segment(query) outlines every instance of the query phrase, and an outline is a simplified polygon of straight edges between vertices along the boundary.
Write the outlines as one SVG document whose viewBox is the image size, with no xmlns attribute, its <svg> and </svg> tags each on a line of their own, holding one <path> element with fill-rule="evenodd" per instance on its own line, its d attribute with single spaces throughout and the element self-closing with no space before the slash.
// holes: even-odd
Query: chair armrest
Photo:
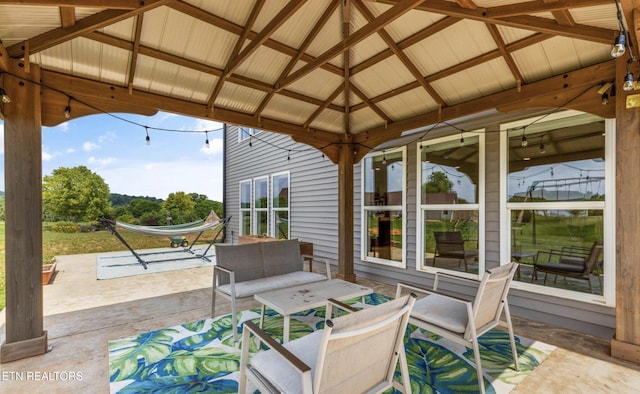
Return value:
<svg viewBox="0 0 640 394">
<path fill-rule="evenodd" d="M 449 273 L 437 271 L 435 275 L 434 283 L 433 287 L 433 291 L 437 291 L 438 286 L 440 277 L 446 277 L 446 278 L 464 282 L 478 284 L 479 282 L 478 280 L 472 279 Z"/>
<path fill-rule="evenodd" d="M 466 304 L 471 304 L 471 301 L 467 300 L 457 297 L 441 293 L 437 291 L 433 290 L 429 290 L 402 283 L 397 283 L 396 297 L 394 298 L 399 298 L 402 294 L 402 289 L 408 289 L 420 293 L 424 294 L 428 296 L 431 295 L 435 295 L 458 302 Z"/>
<path fill-rule="evenodd" d="M 245 334 L 243 331 L 243 338 L 242 349 L 248 349 L 250 337 L 251 332 L 263 343 L 273 350 L 293 367 L 302 373 L 310 372 L 311 368 L 264 331 L 251 321 L 245 321 L 243 324 L 243 330 L 247 330 Z"/>
<path fill-rule="evenodd" d="M 329 260 L 328 258 L 321 257 L 313 255 L 303 254 L 301 255 L 303 259 L 309 259 L 313 261 L 320 261 L 324 263 L 325 265 L 326 271 L 326 275 L 329 280 L 331 279 L 331 272 Z"/>
<path fill-rule="evenodd" d="M 325 317 L 327 319 L 333 317 L 334 307 L 345 310 L 350 313 L 358 311 L 358 309 L 332 298 L 328 298 L 330 299 L 327 299 L 327 303 Z"/>
</svg>

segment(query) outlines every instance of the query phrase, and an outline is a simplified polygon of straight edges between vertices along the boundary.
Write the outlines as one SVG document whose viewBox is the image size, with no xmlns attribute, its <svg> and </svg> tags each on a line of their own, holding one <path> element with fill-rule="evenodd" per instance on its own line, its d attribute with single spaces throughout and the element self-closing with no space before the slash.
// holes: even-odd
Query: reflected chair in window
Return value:
<svg viewBox="0 0 640 394">
<path fill-rule="evenodd" d="M 405 393 L 411 393 L 408 368 L 404 346 L 404 338 L 410 313 L 417 298 L 412 294 L 357 311 L 347 305 L 330 299 L 327 306 L 327 317 L 331 316 L 334 305 L 353 312 L 326 321 L 323 329 L 281 345 L 250 321 L 244 322 L 238 393 L 245 393 L 250 383 L 264 393 L 379 393 L 393 387 Z M 249 361 L 249 349 L 252 345 L 252 333 L 270 349 L 254 354 Z M 402 384 L 393 378 L 398 362 L 400 366 Z"/>
<path fill-rule="evenodd" d="M 518 265 L 515 261 L 487 271 L 480 282 L 475 280 L 440 272 L 436 274 L 433 290 L 428 290 L 401 283 L 397 285 L 396 298 L 407 291 L 427 295 L 417 300 L 411 313 L 409 323 L 473 349 L 480 393 L 485 392 L 478 338 L 490 330 L 501 324 L 500 319 L 504 311 L 513 357 L 515 370 L 519 369 L 517 352 L 511 319 L 507 301 L 508 292 Z M 475 297 L 469 301 L 447 295 L 437 290 L 441 278 L 451 279 L 451 283 L 468 283 L 477 287 Z"/>
<path fill-rule="evenodd" d="M 547 274 L 552 274 L 571 278 L 586 280 L 588 284 L 589 291 L 593 294 L 593 289 L 591 283 L 591 276 L 595 274 L 597 270 L 602 269 L 602 263 L 603 241 L 595 241 L 590 249 L 586 250 L 582 247 L 571 246 L 560 249 L 562 250 L 539 251 L 537 255 L 533 270 L 532 279 L 532 284 L 537 278 L 537 273 L 541 272 L 545 274 L 543 284 L 546 285 Z M 598 272 L 597 276 L 602 290 L 602 279 Z"/>
<path fill-rule="evenodd" d="M 458 267 L 464 261 L 465 271 L 468 271 L 467 262 L 470 259 L 477 259 L 478 255 L 478 249 L 465 249 L 464 244 L 464 240 L 460 231 L 435 231 L 434 236 L 436 245 L 432 264 L 435 268 L 437 257 L 446 258 L 451 258 L 458 259 Z"/>
</svg>

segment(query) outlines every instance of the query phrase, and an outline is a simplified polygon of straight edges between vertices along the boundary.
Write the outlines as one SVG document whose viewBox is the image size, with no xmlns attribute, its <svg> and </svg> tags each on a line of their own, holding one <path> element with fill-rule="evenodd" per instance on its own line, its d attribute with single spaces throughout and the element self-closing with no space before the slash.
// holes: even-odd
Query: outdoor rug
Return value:
<svg viewBox="0 0 640 394">
<path fill-rule="evenodd" d="M 142 258 L 147 264 L 146 271 L 142 265 L 130 251 L 124 251 L 99 254 L 97 257 L 96 275 L 98 280 L 140 275 L 192 268 L 213 266 L 215 261 L 215 248 L 213 245 L 208 251 L 206 256 L 210 261 L 197 257 L 190 253 L 182 251 L 186 248 L 170 248 L 146 249 L 140 252 Z M 207 245 L 195 246 L 192 250 L 199 255 L 203 253 Z"/>
<path fill-rule="evenodd" d="M 110 393 L 197 393 L 201 392 L 222 393 L 236 393 L 238 388 L 240 356 L 239 344 L 233 344 L 230 315 L 198 321 L 109 342 Z M 479 391 L 473 354 L 471 350 L 443 338 L 435 336 L 410 325 L 405 340 L 405 346 L 413 392 L 426 393 L 470 393 Z M 516 336 L 520 370 L 516 371 L 511 368 L 513 362 L 507 333 L 500 330 L 492 330 L 481 337 L 480 345 L 486 393 L 508 393 L 547 357 L 554 350 L 554 346 Z M 325 307 L 291 316 L 291 341 L 324 326 Z M 263 329 L 281 341 L 283 319 L 268 308 Z M 259 308 L 241 312 L 241 322 L 250 319 L 257 323 L 259 319 Z M 366 298 L 367 304 L 377 304 L 389 299 L 374 293 Z M 347 303 L 357 307 L 362 305 L 355 299 Z"/>
</svg>

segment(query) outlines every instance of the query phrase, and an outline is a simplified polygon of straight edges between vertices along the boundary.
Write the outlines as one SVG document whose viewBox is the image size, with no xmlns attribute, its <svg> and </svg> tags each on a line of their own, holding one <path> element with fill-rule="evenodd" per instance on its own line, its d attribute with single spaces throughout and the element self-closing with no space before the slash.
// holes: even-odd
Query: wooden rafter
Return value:
<svg viewBox="0 0 640 394">
<path fill-rule="evenodd" d="M 350 105 L 350 95 L 351 91 L 350 80 L 350 50 L 348 47 L 347 50 L 343 52 L 343 68 L 344 72 L 343 83 L 343 92 L 344 96 L 343 100 L 344 104 L 343 117 L 343 125 L 344 134 L 348 135 L 351 134 L 350 125 L 350 113 L 349 109 Z M 341 9 L 342 11 L 342 35 L 343 41 L 348 39 L 350 35 L 351 3 L 355 0 L 345 0 Z"/>
<path fill-rule="evenodd" d="M 114 9 L 133 10 L 141 7 L 141 0 L 73 0 L 73 7 L 84 7 L 102 9 Z M 2 0 L 3 4 L 23 5 L 42 6 L 67 6 L 69 2 L 65 2 L 48 0 Z"/>
<path fill-rule="evenodd" d="M 487 27 L 494 41 L 495 42 L 502 57 L 507 64 L 517 83 L 520 84 L 525 82 L 522 74 L 515 63 L 511 55 L 508 51 L 506 47 L 505 43 L 496 26 L 491 24 L 486 24 Z"/>
<path fill-rule="evenodd" d="M 132 92 L 133 88 L 133 83 L 136 70 L 137 61 L 140 45 L 140 38 L 143 24 L 144 14 L 139 14 L 136 19 L 136 23 L 134 37 L 132 52 L 127 85 L 130 93 Z"/>
</svg>

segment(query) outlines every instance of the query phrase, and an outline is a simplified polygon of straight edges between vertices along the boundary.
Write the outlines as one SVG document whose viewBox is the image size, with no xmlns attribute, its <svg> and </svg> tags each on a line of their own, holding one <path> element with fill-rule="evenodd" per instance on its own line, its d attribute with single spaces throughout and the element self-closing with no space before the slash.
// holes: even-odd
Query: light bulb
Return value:
<svg viewBox="0 0 640 394">
<path fill-rule="evenodd" d="M 11 102 L 11 100 L 7 93 L 6 93 L 4 89 L 0 88 L 0 95 L 3 103 L 7 104 Z"/>
<path fill-rule="evenodd" d="M 604 105 L 608 104 L 609 100 L 609 96 L 606 92 L 602 94 L 601 104 L 602 103 Z"/>
<path fill-rule="evenodd" d="M 522 136 L 521 145 L 522 147 L 526 147 L 528 144 L 528 143 L 527 139 L 525 135 Z"/>
<path fill-rule="evenodd" d="M 632 73 L 630 72 L 628 73 L 627 73 L 625 77 L 625 81 L 623 85 L 623 90 L 626 91 L 630 91 L 634 90 L 635 86 L 634 78 Z"/>
<path fill-rule="evenodd" d="M 146 139 L 146 145 L 150 145 L 150 138 L 147 134 L 145 141 Z"/>
<path fill-rule="evenodd" d="M 623 32 L 620 32 L 618 36 L 616 38 L 613 46 L 611 50 L 611 55 L 613 58 L 617 58 L 621 56 L 625 53 L 625 49 L 626 38 Z"/>
<path fill-rule="evenodd" d="M 70 106 L 67 106 L 64 111 L 64 116 L 66 119 L 70 119 L 71 115 L 71 110 Z"/>
<path fill-rule="evenodd" d="M 210 147 L 209 141 L 207 138 L 205 142 L 205 147 L 208 148 Z"/>
<path fill-rule="evenodd" d="M 541 142 L 540 147 L 539 149 L 541 154 L 547 153 L 546 152 L 545 147 L 543 143 L 542 144 Z"/>
</svg>

